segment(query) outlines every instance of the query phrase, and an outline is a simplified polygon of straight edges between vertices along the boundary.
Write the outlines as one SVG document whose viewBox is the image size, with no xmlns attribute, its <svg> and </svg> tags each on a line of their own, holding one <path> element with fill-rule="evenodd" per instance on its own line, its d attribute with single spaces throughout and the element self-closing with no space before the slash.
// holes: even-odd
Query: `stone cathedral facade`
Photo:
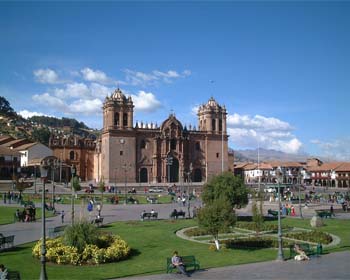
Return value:
<svg viewBox="0 0 350 280">
<path fill-rule="evenodd" d="M 188 181 L 197 182 L 205 182 L 212 176 L 228 169 L 228 136 L 226 130 L 226 117 L 227 113 L 225 107 L 219 105 L 212 97 L 207 103 L 200 106 L 198 110 L 198 128 L 186 127 L 172 113 L 160 126 L 154 125 L 134 124 L 133 117 L 134 105 L 131 97 L 127 97 L 118 89 L 105 99 L 103 106 L 103 127 L 101 137 L 97 140 L 94 164 L 94 177 L 96 181 L 102 178 L 107 184 L 122 183 L 175 183 Z"/>
</svg>

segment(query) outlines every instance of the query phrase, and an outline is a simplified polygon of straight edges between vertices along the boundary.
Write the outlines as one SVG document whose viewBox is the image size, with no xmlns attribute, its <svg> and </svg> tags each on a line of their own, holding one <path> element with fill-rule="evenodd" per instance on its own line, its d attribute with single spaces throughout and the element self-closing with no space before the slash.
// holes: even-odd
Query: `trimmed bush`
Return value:
<svg viewBox="0 0 350 280">
<path fill-rule="evenodd" d="M 317 243 L 328 244 L 332 242 L 332 236 L 326 233 L 320 231 L 314 230 L 313 231 L 293 232 L 285 234 L 284 236 L 290 238 L 306 241 Z"/>
<path fill-rule="evenodd" d="M 225 240 L 221 241 L 226 247 L 226 248 L 247 249 L 252 249 L 273 248 L 278 248 L 278 241 L 279 240 L 271 238 L 252 237 L 248 238 L 234 239 Z M 291 245 L 295 243 L 287 240 L 283 240 L 283 247 L 287 247 Z"/>
</svg>

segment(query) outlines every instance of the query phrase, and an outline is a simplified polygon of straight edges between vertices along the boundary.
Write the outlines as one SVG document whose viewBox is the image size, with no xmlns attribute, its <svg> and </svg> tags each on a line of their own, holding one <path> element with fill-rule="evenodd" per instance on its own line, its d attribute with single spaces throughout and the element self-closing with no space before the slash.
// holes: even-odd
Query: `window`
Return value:
<svg viewBox="0 0 350 280">
<path fill-rule="evenodd" d="M 70 151 L 69 156 L 70 160 L 74 160 L 74 151 Z"/>
<path fill-rule="evenodd" d="M 219 158 L 219 153 L 216 153 L 216 158 Z"/>
<path fill-rule="evenodd" d="M 219 131 L 222 131 L 222 119 L 220 119 L 219 122 Z"/>
<path fill-rule="evenodd" d="M 146 147 L 146 141 L 143 139 L 142 139 L 140 144 L 140 148 L 143 149 L 147 148 Z"/>
<path fill-rule="evenodd" d="M 4 162 L 5 160 L 5 159 L 2 155 L 0 158 L 0 162 Z"/>
<path fill-rule="evenodd" d="M 200 142 L 196 142 L 195 147 L 196 151 L 200 151 Z"/>
<path fill-rule="evenodd" d="M 124 113 L 123 116 L 123 126 L 127 126 L 127 122 L 128 118 L 127 113 Z"/>
<path fill-rule="evenodd" d="M 176 148 L 176 139 L 171 139 L 171 150 L 175 150 Z"/>
<path fill-rule="evenodd" d="M 120 156 L 122 156 L 123 155 L 123 151 L 120 151 Z"/>
<path fill-rule="evenodd" d="M 215 131 L 216 129 L 216 120 L 214 119 L 212 119 L 212 130 Z"/>
<path fill-rule="evenodd" d="M 119 112 L 118 112 L 116 113 L 115 114 L 115 125 L 119 126 L 120 121 L 119 118 Z"/>
<path fill-rule="evenodd" d="M 13 162 L 17 162 L 17 157 L 13 157 Z"/>
</svg>

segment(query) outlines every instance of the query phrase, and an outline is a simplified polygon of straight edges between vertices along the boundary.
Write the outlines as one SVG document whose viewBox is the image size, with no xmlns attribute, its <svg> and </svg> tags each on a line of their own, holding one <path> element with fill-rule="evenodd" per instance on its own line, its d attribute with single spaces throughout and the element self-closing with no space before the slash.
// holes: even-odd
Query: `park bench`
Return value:
<svg viewBox="0 0 350 280">
<path fill-rule="evenodd" d="M 147 197 L 146 199 L 149 203 L 153 204 L 157 204 L 158 203 L 158 199 L 154 197 Z"/>
<path fill-rule="evenodd" d="M 273 215 L 271 216 L 277 217 L 278 215 L 278 211 L 270 209 L 268 209 L 268 213 L 267 211 L 268 215 Z"/>
<path fill-rule="evenodd" d="M 320 211 L 316 211 L 317 215 L 322 218 L 331 218 L 333 214 L 329 211 L 323 210 L 318 210 Z"/>
<path fill-rule="evenodd" d="M 141 213 L 141 219 L 144 220 L 146 218 L 150 219 L 151 218 L 157 219 L 158 217 L 158 212 L 150 213 L 152 212 L 145 212 Z"/>
<path fill-rule="evenodd" d="M 19 280 L 21 279 L 20 274 L 18 271 L 8 271 L 7 278 L 9 280 Z"/>
<path fill-rule="evenodd" d="M 200 269 L 200 264 L 198 260 L 196 260 L 195 256 L 183 256 L 182 258 L 181 256 L 181 261 L 182 261 L 187 271 L 189 268 L 193 268 L 193 270 L 197 270 Z M 166 271 L 167 273 L 171 273 L 175 268 L 176 270 L 176 266 L 173 265 L 170 257 L 168 257 L 167 260 L 167 266 Z"/>
<path fill-rule="evenodd" d="M 98 227 L 102 226 L 103 222 L 104 217 L 103 219 L 102 217 L 100 218 L 96 218 L 92 220 L 91 219 L 91 224 L 94 224 Z"/>
<path fill-rule="evenodd" d="M 25 208 L 29 206 L 35 207 L 35 205 L 33 201 L 24 201 L 22 200 L 20 204 L 21 206 L 22 204 Z"/>
<path fill-rule="evenodd" d="M 66 227 L 66 225 L 62 225 L 64 226 L 57 226 L 53 228 L 49 228 L 49 237 L 51 238 L 55 238 L 64 232 L 64 231 Z"/>
<path fill-rule="evenodd" d="M 179 211 L 174 211 L 170 214 L 170 218 L 174 218 L 176 219 L 180 216 L 182 216 L 184 219 L 185 217 L 186 212 L 185 212 L 181 210 Z"/>
<path fill-rule="evenodd" d="M 14 246 L 14 241 L 15 235 L 5 236 L 4 237 L 1 233 L 0 235 L 0 248 L 3 249 L 10 248 Z"/>
<path fill-rule="evenodd" d="M 307 256 L 314 255 L 315 253 L 315 252 L 311 245 L 307 243 L 300 243 L 298 244 L 300 248 L 300 249 L 304 251 Z M 297 254 L 294 248 L 294 244 L 289 246 L 290 252 L 290 258 L 294 258 Z"/>
</svg>

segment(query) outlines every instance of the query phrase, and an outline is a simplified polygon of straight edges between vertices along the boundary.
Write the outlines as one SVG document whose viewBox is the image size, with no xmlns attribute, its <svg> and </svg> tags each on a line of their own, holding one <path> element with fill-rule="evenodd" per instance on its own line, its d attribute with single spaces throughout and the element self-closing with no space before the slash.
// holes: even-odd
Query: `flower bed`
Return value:
<svg viewBox="0 0 350 280">
<path fill-rule="evenodd" d="M 73 246 L 68 246 L 63 243 L 63 239 L 62 237 L 46 240 L 46 245 L 47 253 L 46 255 L 47 261 L 59 264 L 70 264 L 74 265 L 91 264 L 98 264 L 119 261 L 128 257 L 130 253 L 130 248 L 125 241 L 118 236 L 104 233 L 104 234 L 101 233 L 97 243 L 99 246 L 92 244 L 86 244 L 81 254 L 79 253 L 77 248 Z M 33 248 L 32 253 L 33 256 L 39 259 L 41 255 L 41 240 L 39 240 Z"/>
<path fill-rule="evenodd" d="M 300 240 L 312 242 L 316 243 L 329 244 L 331 243 L 333 239 L 332 236 L 326 233 L 320 231 L 314 230 L 313 231 L 293 232 L 285 234 L 284 237 L 286 237 Z"/>
<path fill-rule="evenodd" d="M 249 238 L 232 239 L 224 240 L 222 242 L 225 246 L 227 248 L 246 249 L 246 248 L 250 249 L 263 248 L 277 248 L 278 246 L 278 240 L 273 238 L 265 237 L 251 237 Z M 283 247 L 287 247 L 291 245 L 295 243 L 287 240 L 283 240 Z"/>
</svg>

